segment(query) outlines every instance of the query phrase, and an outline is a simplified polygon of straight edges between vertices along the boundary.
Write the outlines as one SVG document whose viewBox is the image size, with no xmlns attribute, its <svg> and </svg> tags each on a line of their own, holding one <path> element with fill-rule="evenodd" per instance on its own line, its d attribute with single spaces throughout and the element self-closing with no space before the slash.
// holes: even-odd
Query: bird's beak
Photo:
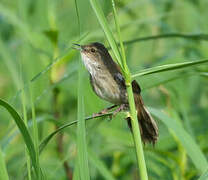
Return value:
<svg viewBox="0 0 208 180">
<path fill-rule="evenodd" d="M 81 50 L 83 49 L 81 45 L 80 44 L 76 44 L 74 42 L 72 48 L 78 50 L 82 51 Z"/>
</svg>

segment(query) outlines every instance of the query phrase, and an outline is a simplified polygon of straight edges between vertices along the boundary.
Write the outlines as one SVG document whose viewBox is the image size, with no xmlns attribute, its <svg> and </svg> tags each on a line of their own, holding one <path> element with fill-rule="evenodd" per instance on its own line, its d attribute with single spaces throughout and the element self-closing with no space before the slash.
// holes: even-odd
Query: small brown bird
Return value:
<svg viewBox="0 0 208 180">
<path fill-rule="evenodd" d="M 120 69 L 118 65 L 113 61 L 111 56 L 106 48 L 100 43 L 96 42 L 88 45 L 82 45 L 76 44 L 76 49 L 80 49 L 82 59 L 85 66 L 90 74 L 90 79 L 91 85 L 95 93 L 101 98 L 109 102 L 120 107 L 115 111 L 118 112 L 125 109 L 129 109 L 128 100 L 126 89 L 125 81 Z M 140 125 L 140 130 L 142 139 L 144 143 L 149 142 L 154 144 L 157 140 L 158 136 L 158 128 L 156 123 L 147 110 L 144 105 L 141 95 L 140 96 L 141 91 L 140 87 L 135 80 L 132 83 L 133 92 L 134 94 L 134 98 L 138 116 L 138 120 Z M 131 130 L 131 120 L 129 116 L 127 119 L 129 126 Z"/>
</svg>

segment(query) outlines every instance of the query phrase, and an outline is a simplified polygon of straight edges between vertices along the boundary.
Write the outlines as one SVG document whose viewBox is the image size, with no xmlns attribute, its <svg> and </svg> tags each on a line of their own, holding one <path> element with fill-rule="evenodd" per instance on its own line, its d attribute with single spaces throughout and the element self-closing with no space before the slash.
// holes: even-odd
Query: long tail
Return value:
<svg viewBox="0 0 208 180">
<path fill-rule="evenodd" d="M 142 140 L 144 143 L 148 142 L 154 144 L 155 144 L 158 138 L 158 128 L 156 123 L 148 111 L 145 107 L 143 103 L 142 96 L 141 98 L 140 91 L 139 91 L 135 93 L 134 94 L 135 103 L 137 111 L 137 116 L 139 123 L 140 130 L 141 134 Z M 131 120 L 129 116 L 127 119 L 128 125 L 130 128 L 131 129 L 132 129 Z M 134 85 L 133 86 L 134 88 Z"/>
</svg>

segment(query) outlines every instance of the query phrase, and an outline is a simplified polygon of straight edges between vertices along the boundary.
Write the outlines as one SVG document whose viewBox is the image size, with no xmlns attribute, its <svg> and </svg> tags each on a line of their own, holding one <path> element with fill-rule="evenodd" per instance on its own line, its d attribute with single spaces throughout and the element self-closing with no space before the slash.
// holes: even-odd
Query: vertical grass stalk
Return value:
<svg viewBox="0 0 208 180">
<path fill-rule="evenodd" d="M 146 165 L 144 156 L 143 149 L 140 132 L 139 126 L 137 118 L 137 113 L 135 108 L 134 95 L 133 97 L 132 87 L 130 83 L 129 86 L 126 82 L 127 88 L 128 98 L 130 109 L 131 121 L 133 133 L 133 137 L 136 151 L 138 165 L 141 179 L 144 180 L 148 180 Z"/>
<path fill-rule="evenodd" d="M 117 59 L 117 61 L 121 68 L 125 79 L 127 90 L 130 109 L 131 122 L 132 124 L 133 136 L 136 152 L 138 165 L 140 174 L 142 180 L 146 180 L 148 179 L 146 167 L 143 150 L 140 132 L 139 126 L 137 118 L 137 114 L 135 106 L 134 98 L 131 83 L 131 76 L 130 72 L 126 63 L 126 58 L 121 36 L 119 25 L 117 18 L 117 15 L 114 1 L 112 0 L 112 3 L 116 27 L 119 38 L 122 53 L 120 53 L 119 49 L 115 42 L 116 42 L 110 29 L 106 19 L 102 10 L 99 4 L 96 0 L 90 0 L 91 5 L 105 34 L 110 45 Z"/>
<path fill-rule="evenodd" d="M 81 180 L 90 180 L 90 176 L 88 164 L 88 154 L 87 150 L 86 133 L 86 127 L 84 114 L 84 100 L 83 93 L 84 95 L 83 86 L 83 66 L 81 62 L 81 58 L 79 56 L 79 61 L 78 80 L 78 109 L 77 116 L 78 120 L 77 129 L 77 141 L 78 147 L 77 145 L 78 151 L 78 162 L 79 172 L 79 176 Z M 80 22 L 79 11 L 78 7 L 77 0 L 75 0 L 76 11 L 77 15 L 78 23 L 79 35 L 79 37 L 81 33 Z"/>
<path fill-rule="evenodd" d="M 131 75 L 126 62 L 126 57 L 123 43 L 121 34 L 118 20 L 116 10 L 115 4 L 114 0 L 112 0 L 112 4 L 114 17 L 117 31 L 119 39 L 121 49 L 122 61 L 123 66 L 124 70 L 123 70 L 125 78 L 125 81 L 127 89 L 128 98 L 130 109 L 131 121 L 133 133 L 134 141 L 135 146 L 136 150 L 137 159 L 139 168 L 140 174 L 142 180 L 146 180 L 148 179 L 146 165 L 143 150 L 140 132 L 139 125 L 137 117 L 137 114 L 135 106 L 134 97 L 131 84 Z"/>
<path fill-rule="evenodd" d="M 21 81 L 20 81 L 22 85 L 22 89 L 21 98 L 22 102 L 23 114 L 23 119 L 26 127 L 28 127 L 27 124 L 28 126 L 27 122 L 28 124 L 27 116 L 26 103 L 25 90 L 23 86 L 24 86 L 23 83 L 24 85 L 23 80 L 23 78 L 21 78 Z M 31 180 L 31 163 L 29 153 L 27 148 L 25 144 L 25 152 L 27 165 L 27 169 L 28 179 Z"/>
<path fill-rule="evenodd" d="M 32 84 L 30 82 L 29 89 L 30 95 L 30 99 L 32 114 L 33 131 L 33 139 L 36 156 L 37 168 L 38 172 L 37 170 L 37 178 L 38 180 L 41 179 L 40 163 L 39 162 L 39 142 L 38 133 L 38 129 L 35 113 L 35 108 L 33 99 L 33 95 L 31 87 Z"/>
</svg>

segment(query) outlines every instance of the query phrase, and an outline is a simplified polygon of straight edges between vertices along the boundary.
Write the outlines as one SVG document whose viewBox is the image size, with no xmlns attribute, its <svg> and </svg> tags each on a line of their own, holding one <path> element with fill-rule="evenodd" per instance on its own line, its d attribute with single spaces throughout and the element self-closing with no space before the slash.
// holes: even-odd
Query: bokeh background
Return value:
<svg viewBox="0 0 208 180">
<path fill-rule="evenodd" d="M 28 128 L 32 135 L 31 121 L 32 115 L 31 107 L 33 103 L 38 127 L 39 142 L 61 125 L 77 120 L 77 82 L 80 57 L 77 51 L 71 49 L 72 43 L 86 43 L 98 41 L 109 47 L 108 43 L 88 0 L 77 0 L 80 22 L 77 17 L 75 2 L 71 0 L 11 0 L 0 0 L 0 98 L 8 102 L 23 118 L 29 122 Z M 123 41 L 135 40 L 125 45 L 128 65 L 133 75 L 143 69 L 171 63 L 178 63 L 208 59 L 208 0 L 190 0 L 115 0 L 116 4 Z M 208 155 L 208 67 L 206 63 L 201 65 L 189 67 L 178 70 L 157 73 L 136 78 L 142 89 L 142 95 L 146 105 L 155 108 L 174 120 L 194 141 L 206 160 Z M 125 121 L 123 114 L 119 114 L 110 121 L 106 118 L 94 119 L 87 122 L 87 144 L 89 148 L 89 163 L 91 179 L 139 179 L 136 157 L 131 134 Z M 145 144 L 144 149 L 149 179 L 174 180 L 184 179 L 191 180 L 197 179 L 202 173 L 193 161 L 177 134 L 163 123 L 160 118 L 155 117 L 159 127 L 159 140 L 155 146 Z M 77 161 L 76 124 L 58 133 L 45 148 L 40 156 L 40 165 L 45 179 L 70 179 L 76 172 Z M 0 107 L 0 146 L 10 179 L 27 179 L 25 144 L 13 119 L 6 110 Z M 91 89 L 87 72 L 84 68 L 85 78 L 83 85 L 85 116 L 89 116 L 111 105 L 96 96 Z M 111 1 L 98 0 L 108 20 L 110 27 L 117 39 Z M 167 34 L 171 37 L 143 40 L 137 38 L 156 36 Z"/>
</svg>

